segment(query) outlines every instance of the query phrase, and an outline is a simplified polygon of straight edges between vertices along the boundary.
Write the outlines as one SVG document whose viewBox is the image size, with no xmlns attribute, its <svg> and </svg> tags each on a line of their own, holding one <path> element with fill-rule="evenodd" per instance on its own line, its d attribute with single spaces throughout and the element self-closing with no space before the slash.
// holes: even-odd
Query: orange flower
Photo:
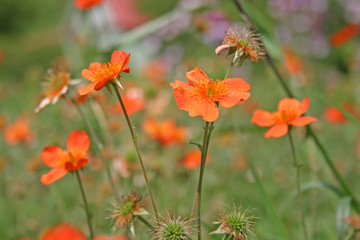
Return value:
<svg viewBox="0 0 360 240">
<path fill-rule="evenodd" d="M 83 232 L 70 224 L 66 223 L 62 223 L 44 230 L 39 238 L 39 240 L 66 240 L 64 239 L 71 240 L 87 240 L 87 238 Z"/>
<path fill-rule="evenodd" d="M 103 0 L 75 0 L 74 3 L 75 7 L 81 10 L 87 10 L 103 2 Z"/>
<path fill-rule="evenodd" d="M 288 131 L 288 125 L 299 126 L 304 126 L 309 124 L 314 121 L 317 121 L 317 118 L 309 116 L 301 116 L 307 111 L 310 102 L 309 98 L 304 98 L 301 104 L 298 100 L 291 98 L 284 98 L 279 102 L 278 107 L 278 111 L 272 113 L 262 110 L 255 110 L 254 114 L 251 121 L 261 127 L 265 127 L 274 126 L 268 130 L 265 135 L 265 138 L 274 137 L 280 137 L 285 135 Z"/>
<path fill-rule="evenodd" d="M 134 88 L 133 89 L 129 89 L 125 95 L 122 98 L 124 104 L 127 112 L 129 116 L 131 116 L 145 108 L 145 102 L 142 95 L 143 95 L 142 90 L 138 92 L 138 89 Z M 114 113 L 118 113 L 123 114 L 123 111 L 121 106 L 120 103 L 115 104 L 117 105 L 111 107 L 110 111 Z"/>
<path fill-rule="evenodd" d="M 346 25 L 338 31 L 330 36 L 330 44 L 335 47 L 341 46 L 356 36 L 359 32 L 359 28 L 356 24 L 352 23 L 349 23 Z"/>
<path fill-rule="evenodd" d="M 164 146 L 169 146 L 177 143 L 178 144 L 182 144 L 185 142 L 186 134 L 186 129 L 183 127 L 177 127 L 175 123 L 172 119 L 168 119 L 163 121 L 156 121 L 152 119 L 148 119 L 143 122 L 143 128 L 146 133 L 153 139 L 159 142 Z"/>
<path fill-rule="evenodd" d="M 118 236 L 111 236 L 103 235 L 99 235 L 97 236 L 92 240 L 128 240 L 128 238 L 122 235 Z"/>
<path fill-rule="evenodd" d="M 284 59 L 286 68 L 290 74 L 295 74 L 300 73 L 304 71 L 304 65 L 300 58 L 294 54 L 294 52 L 289 48 L 285 48 L 284 51 L 283 57 Z"/>
<path fill-rule="evenodd" d="M 250 97 L 250 93 L 246 92 L 250 89 L 250 85 L 242 79 L 238 78 L 228 78 L 223 81 L 210 79 L 207 76 L 198 66 L 193 70 L 186 73 L 187 80 L 191 83 L 188 83 L 176 80 L 175 83 L 169 83 L 174 89 L 173 93 L 179 108 L 189 112 L 189 116 L 196 116 L 201 115 L 204 120 L 208 122 L 214 122 L 219 116 L 218 104 L 226 108 L 232 107 L 242 101 L 246 100 Z"/>
<path fill-rule="evenodd" d="M 185 156 L 182 161 L 183 166 L 188 170 L 192 170 L 200 166 L 201 164 L 201 152 L 198 150 L 191 150 L 193 151 L 189 151 Z M 210 163 L 209 162 L 209 155 L 208 155 L 206 160 L 206 164 Z"/>
<path fill-rule="evenodd" d="M 335 107 L 331 106 L 330 106 L 326 108 L 324 112 L 324 118 L 326 122 L 331 123 L 342 123 L 347 122 L 347 120 L 345 116 Z"/>
<path fill-rule="evenodd" d="M 41 176 L 41 182 L 46 185 L 50 184 L 65 176 L 68 171 L 76 170 L 83 167 L 88 164 L 88 160 L 85 158 L 88 150 L 90 146 L 90 141 L 88 136 L 85 131 L 78 132 L 80 131 L 74 130 L 70 135 L 68 139 L 67 146 L 68 152 L 56 146 L 46 146 L 40 156 L 43 162 L 48 166 L 54 168 L 47 173 Z"/>
<path fill-rule="evenodd" d="M 4 133 L 5 141 L 10 145 L 16 145 L 22 142 L 30 143 L 33 139 L 33 134 L 30 130 L 29 123 L 27 119 L 23 118 L 18 118 L 15 123 L 12 124 L 8 126 L 4 129 Z"/>
<path fill-rule="evenodd" d="M 98 91 L 102 89 L 109 81 L 113 81 L 120 87 L 122 87 L 120 81 L 119 82 L 120 77 L 119 73 L 124 72 L 129 73 L 130 71 L 129 67 L 125 66 L 130 62 L 129 61 L 130 54 L 127 54 L 123 51 L 113 51 L 111 58 L 111 62 L 106 63 L 102 64 L 98 62 L 94 62 L 89 65 L 89 69 L 83 69 L 81 73 L 84 78 L 92 82 L 92 83 L 81 89 L 77 92 L 81 95 L 85 95 L 93 91 Z"/>
<path fill-rule="evenodd" d="M 38 112 L 46 106 L 51 103 L 54 104 L 58 101 L 59 98 L 67 92 L 70 78 L 70 74 L 68 72 L 59 70 L 49 69 L 47 75 L 46 73 L 45 80 L 46 80 L 43 85 L 45 98 L 41 101 L 39 105 L 35 110 L 36 114 Z"/>
</svg>

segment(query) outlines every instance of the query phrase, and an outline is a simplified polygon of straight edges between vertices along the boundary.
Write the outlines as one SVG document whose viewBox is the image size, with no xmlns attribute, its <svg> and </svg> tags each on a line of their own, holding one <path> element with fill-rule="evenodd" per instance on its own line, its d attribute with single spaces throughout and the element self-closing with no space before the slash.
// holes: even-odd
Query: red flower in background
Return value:
<svg viewBox="0 0 360 240">
<path fill-rule="evenodd" d="M 90 141 L 88 136 L 85 131 L 78 132 L 80 131 L 74 130 L 70 135 L 68 139 L 67 146 L 68 152 L 56 146 L 46 146 L 40 156 L 43 162 L 48 166 L 54 168 L 47 173 L 41 176 L 41 182 L 46 185 L 48 185 L 56 181 L 65 176 L 68 171 L 76 170 L 81 168 L 88 164 L 88 160 L 86 158 L 87 152 L 90 146 Z"/>
<path fill-rule="evenodd" d="M 314 121 L 317 121 L 317 118 L 309 116 L 301 116 L 307 111 L 310 102 L 309 98 L 304 98 L 301 104 L 298 100 L 291 98 L 284 98 L 279 102 L 278 107 L 278 111 L 272 113 L 262 110 L 255 110 L 254 114 L 251 121 L 259 126 L 264 127 L 274 126 L 265 133 L 265 138 L 274 137 L 280 137 L 285 135 L 288 131 L 288 125 L 299 126 L 304 126 L 309 124 Z"/>
<path fill-rule="evenodd" d="M 169 83 L 174 89 L 173 93 L 179 108 L 189 112 L 189 116 L 196 116 L 201 115 L 204 120 L 208 122 L 214 122 L 219 116 L 218 104 L 226 108 L 232 107 L 242 101 L 246 100 L 250 97 L 250 93 L 246 92 L 250 89 L 250 85 L 242 79 L 238 78 L 229 78 L 222 81 L 209 79 L 205 73 L 198 67 L 193 70 L 186 73 L 187 80 L 191 83 L 188 83 L 176 80 L 175 83 Z"/>
<path fill-rule="evenodd" d="M 43 232 L 39 238 L 39 240 L 87 240 L 87 238 L 83 232 L 72 225 L 67 223 L 62 223 L 55 226 L 51 227 L 50 227 L 43 231 Z"/>
<path fill-rule="evenodd" d="M 329 40 L 331 45 L 335 47 L 341 46 L 356 36 L 359 32 L 359 26 L 353 23 L 349 23 L 335 33 L 331 35 Z"/>
<path fill-rule="evenodd" d="M 145 102 L 143 98 L 143 94 L 142 90 L 138 91 L 137 87 L 132 89 L 128 89 L 126 93 L 122 98 L 124 104 L 127 112 L 129 116 L 131 116 L 144 109 L 145 107 Z M 116 104 L 110 108 L 110 112 L 123 114 L 123 111 L 121 106 L 120 103 Z"/>
<path fill-rule="evenodd" d="M 347 122 L 347 119 L 345 115 L 339 110 L 335 107 L 334 106 L 330 106 L 326 108 L 323 115 L 326 122 L 331 123 L 343 123 Z M 347 112 L 351 114 L 356 118 L 360 119 L 360 114 L 356 111 L 351 103 L 346 103 L 342 104 L 342 106 Z"/>
<path fill-rule="evenodd" d="M 143 128 L 146 133 L 153 139 L 159 142 L 164 146 L 168 146 L 174 144 L 182 144 L 185 142 L 186 136 L 186 129 L 183 127 L 177 127 L 174 121 L 170 119 L 163 121 L 156 121 L 152 119 L 148 119 L 143 122 Z"/>
<path fill-rule="evenodd" d="M 189 151 L 185 156 L 182 161 L 182 165 L 188 170 L 192 170 L 200 166 L 201 164 L 201 152 L 198 150 L 191 150 L 193 151 Z M 206 164 L 210 163 L 209 162 L 209 155 L 208 155 L 206 160 Z"/>
<path fill-rule="evenodd" d="M 285 64 L 285 66 L 287 70 L 290 74 L 295 74 L 300 73 L 304 71 L 304 65 L 300 58 L 289 48 L 287 46 L 284 50 L 283 56 Z"/>
<path fill-rule="evenodd" d="M 23 118 L 18 118 L 14 123 L 8 126 L 4 129 L 4 137 L 6 142 L 10 145 L 16 145 L 22 142 L 30 143 L 33 139 L 33 134 L 30 130 L 29 123 L 27 119 Z"/>
<path fill-rule="evenodd" d="M 103 235 L 99 235 L 97 236 L 92 240 L 130 240 L 127 237 L 123 236 L 111 236 Z"/>
<path fill-rule="evenodd" d="M 122 87 L 119 80 L 119 73 L 124 72 L 129 73 L 130 71 L 129 67 L 125 66 L 130 62 L 129 61 L 130 54 L 127 54 L 123 51 L 113 51 L 111 58 L 111 62 L 106 63 L 102 64 L 98 62 L 94 62 L 89 65 L 89 69 L 84 69 L 81 73 L 84 78 L 92 82 L 92 83 L 83 88 L 78 91 L 79 95 L 85 95 L 93 91 L 98 91 L 102 89 L 107 82 L 111 81 L 115 82 L 118 86 Z"/>
<path fill-rule="evenodd" d="M 81 10 L 86 10 L 90 9 L 95 6 L 98 5 L 104 1 L 102 0 L 75 0 L 74 3 L 75 7 Z"/>
</svg>

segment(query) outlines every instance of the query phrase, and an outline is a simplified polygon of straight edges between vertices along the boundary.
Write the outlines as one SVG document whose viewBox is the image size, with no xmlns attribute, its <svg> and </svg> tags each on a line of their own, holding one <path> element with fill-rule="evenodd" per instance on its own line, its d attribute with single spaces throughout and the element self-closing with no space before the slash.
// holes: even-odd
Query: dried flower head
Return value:
<svg viewBox="0 0 360 240">
<path fill-rule="evenodd" d="M 132 192 L 129 196 L 125 197 L 123 197 L 114 204 L 115 209 L 110 216 L 114 222 L 115 222 L 113 227 L 114 229 L 118 227 L 121 228 L 128 226 L 132 227 L 132 220 L 133 216 L 140 215 L 145 215 L 149 214 L 142 208 L 142 197 L 141 195 L 134 192 Z"/>
<path fill-rule="evenodd" d="M 153 240 L 189 240 L 193 239 L 193 235 L 194 229 L 192 223 L 192 219 L 188 219 L 175 216 L 171 217 L 168 212 L 165 217 L 160 216 L 161 218 L 157 224 L 154 224 L 154 228 L 152 233 L 153 235 Z"/>
<path fill-rule="evenodd" d="M 234 63 L 240 65 L 247 59 L 251 59 L 252 63 L 257 62 L 265 55 L 265 51 L 261 42 L 261 38 L 259 34 L 257 34 L 254 27 L 248 29 L 244 27 L 240 29 L 234 28 L 230 28 L 225 34 L 223 42 L 220 46 L 216 48 L 215 52 L 218 56 L 222 50 L 223 51 L 229 49 L 228 55 L 235 54 L 234 59 Z"/>
<path fill-rule="evenodd" d="M 57 69 L 49 69 L 45 77 L 45 80 L 43 84 L 44 99 L 43 99 L 35 110 L 36 114 L 38 112 L 46 106 L 51 103 L 54 104 L 58 101 L 59 98 L 67 92 L 69 83 L 70 81 L 70 74 L 66 71 L 61 70 Z"/>
<path fill-rule="evenodd" d="M 246 215 L 248 214 L 248 210 L 243 211 L 240 205 L 238 209 L 235 205 L 233 208 L 229 210 L 221 211 L 220 210 L 218 220 L 216 223 L 221 225 L 216 231 L 210 234 L 225 234 L 231 236 L 233 240 L 247 240 L 250 235 L 255 236 L 252 229 L 254 225 L 254 221 L 255 217 Z"/>
</svg>

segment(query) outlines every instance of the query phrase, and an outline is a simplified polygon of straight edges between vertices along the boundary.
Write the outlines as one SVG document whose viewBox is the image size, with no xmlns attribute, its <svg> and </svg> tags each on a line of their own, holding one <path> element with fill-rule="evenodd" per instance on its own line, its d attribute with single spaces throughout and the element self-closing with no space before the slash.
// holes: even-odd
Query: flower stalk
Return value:
<svg viewBox="0 0 360 240">
<path fill-rule="evenodd" d="M 104 164 L 105 165 L 106 173 L 108 177 L 114 196 L 118 197 L 118 193 L 116 189 L 115 184 L 113 181 L 111 174 L 110 167 L 108 162 L 105 158 L 102 152 L 102 146 L 92 126 L 86 117 L 83 111 L 77 102 L 72 99 L 73 98 L 68 98 L 71 102 L 76 108 L 85 124 L 89 130 L 92 137 L 94 139 L 96 151 L 97 151 L 98 155 Z"/>
<path fill-rule="evenodd" d="M 90 240 L 92 240 L 94 237 L 93 229 L 91 220 L 91 216 L 88 205 L 86 197 L 81 180 L 79 173 L 79 170 L 75 170 L 75 173 L 77 181 L 79 185 L 82 197 L 84 204 L 84 208 L 86 213 L 87 221 L 89 229 L 90 236 Z"/>
<path fill-rule="evenodd" d="M 141 168 L 144 178 L 148 192 L 154 211 L 157 222 L 159 222 L 158 212 L 156 206 L 151 189 L 148 178 L 146 172 L 145 166 L 144 166 L 140 151 L 138 146 L 137 137 L 135 134 L 134 129 L 131 122 L 122 99 L 117 85 L 115 84 L 110 84 L 112 85 L 114 89 L 119 102 L 122 108 L 127 124 L 129 128 L 130 132 L 133 142 L 138 158 Z"/>
</svg>

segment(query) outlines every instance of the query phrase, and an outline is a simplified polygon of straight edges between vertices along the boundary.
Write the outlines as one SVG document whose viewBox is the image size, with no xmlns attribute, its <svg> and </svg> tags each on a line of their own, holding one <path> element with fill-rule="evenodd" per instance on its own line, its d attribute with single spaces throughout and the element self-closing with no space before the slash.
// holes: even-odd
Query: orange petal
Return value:
<svg viewBox="0 0 360 240">
<path fill-rule="evenodd" d="M 209 78 L 207 76 L 199 67 L 195 67 L 192 71 L 186 72 L 186 77 L 189 82 L 193 84 L 204 82 L 208 82 L 209 80 Z"/>
<path fill-rule="evenodd" d="M 190 84 L 182 81 L 176 80 L 175 79 L 175 83 L 170 83 L 170 86 L 174 88 L 174 89 L 180 87 L 186 89 L 184 90 L 188 90 L 194 87 L 193 86 L 193 85 Z"/>
<path fill-rule="evenodd" d="M 60 148 L 56 146 L 46 146 L 43 151 L 40 155 L 40 156 L 42 160 L 47 166 L 52 167 L 58 167 L 68 156 L 67 152 Z"/>
<path fill-rule="evenodd" d="M 91 72 L 99 71 L 101 68 L 102 64 L 98 62 L 92 62 L 91 64 L 90 62 L 89 69 Z"/>
<path fill-rule="evenodd" d="M 202 112 L 201 115 L 205 121 L 209 122 L 213 122 L 218 118 L 219 114 L 218 108 L 214 102 L 203 102 L 202 104 L 201 102 L 202 109 L 201 107 Z"/>
<path fill-rule="evenodd" d="M 243 80 L 244 79 L 238 78 L 228 78 L 223 81 L 229 88 L 231 92 L 238 92 L 238 93 L 242 92 L 246 92 L 250 90 L 250 84 Z"/>
<path fill-rule="evenodd" d="M 191 110 L 196 103 L 191 97 L 189 93 L 190 92 L 185 89 L 181 88 L 175 88 L 173 92 L 177 104 L 180 109 L 187 111 Z"/>
<path fill-rule="evenodd" d="M 268 130 L 265 134 L 265 138 L 273 137 L 277 138 L 285 135 L 288 131 L 288 125 L 285 123 L 279 123 L 281 124 L 277 124 L 273 127 Z"/>
<path fill-rule="evenodd" d="M 123 67 L 122 71 L 128 73 L 130 73 L 130 68 L 128 66 L 124 66 L 126 67 Z"/>
<path fill-rule="evenodd" d="M 106 84 L 109 80 L 110 79 L 106 79 L 102 81 L 96 83 L 94 87 L 94 90 L 97 91 L 101 90 Z"/>
<path fill-rule="evenodd" d="M 86 132 L 84 131 L 78 132 L 80 131 L 74 130 L 70 135 L 67 142 L 67 146 L 68 150 L 72 155 L 75 159 L 75 160 L 79 160 L 85 157 L 90 146 L 90 141 L 88 136 Z"/>
<path fill-rule="evenodd" d="M 331 34 L 330 41 L 330 42 L 332 46 L 337 47 L 342 45 L 350 40 L 356 36 L 359 32 L 359 28 L 356 24 L 352 23 L 350 23 L 346 25 L 341 29 L 332 35 Z"/>
<path fill-rule="evenodd" d="M 278 111 L 286 111 L 290 108 L 299 109 L 300 104 L 298 100 L 293 98 L 284 98 L 279 102 L 278 107 Z"/>
<path fill-rule="evenodd" d="M 62 168 L 54 168 L 47 173 L 48 174 L 43 174 L 41 177 L 41 181 L 44 185 L 48 185 L 58 180 L 66 175 L 67 172 L 68 171 Z"/>
<path fill-rule="evenodd" d="M 42 232 L 39 238 L 39 240 L 87 240 L 87 238 L 84 233 L 75 227 L 67 223 L 62 223 L 57 225 L 46 229 L 46 230 Z"/>
<path fill-rule="evenodd" d="M 79 90 L 78 89 L 78 94 L 81 95 L 85 95 L 95 90 L 94 89 L 94 88 L 96 84 L 95 82 L 94 82 L 90 84 Z"/>
<path fill-rule="evenodd" d="M 301 115 L 305 113 L 308 109 L 309 108 L 310 100 L 309 98 L 305 97 L 300 104 L 299 109 L 299 115 Z"/>
<path fill-rule="evenodd" d="M 81 72 L 81 74 L 84 78 L 88 80 L 93 81 L 93 72 L 88 69 L 83 69 Z"/>
<path fill-rule="evenodd" d="M 263 110 L 255 110 L 254 113 L 253 118 L 252 116 L 251 122 L 256 124 L 261 127 L 268 127 L 273 125 L 274 123 L 271 113 Z"/>
<path fill-rule="evenodd" d="M 70 162 L 68 162 L 65 164 L 65 168 L 67 171 L 71 171 L 79 169 L 87 165 L 88 164 L 88 160 L 84 158 L 79 160 L 74 164 Z"/>
<path fill-rule="evenodd" d="M 310 116 L 304 116 L 296 118 L 290 122 L 291 125 L 296 126 L 304 126 L 309 124 L 314 121 L 317 121 L 317 118 Z"/>
</svg>

